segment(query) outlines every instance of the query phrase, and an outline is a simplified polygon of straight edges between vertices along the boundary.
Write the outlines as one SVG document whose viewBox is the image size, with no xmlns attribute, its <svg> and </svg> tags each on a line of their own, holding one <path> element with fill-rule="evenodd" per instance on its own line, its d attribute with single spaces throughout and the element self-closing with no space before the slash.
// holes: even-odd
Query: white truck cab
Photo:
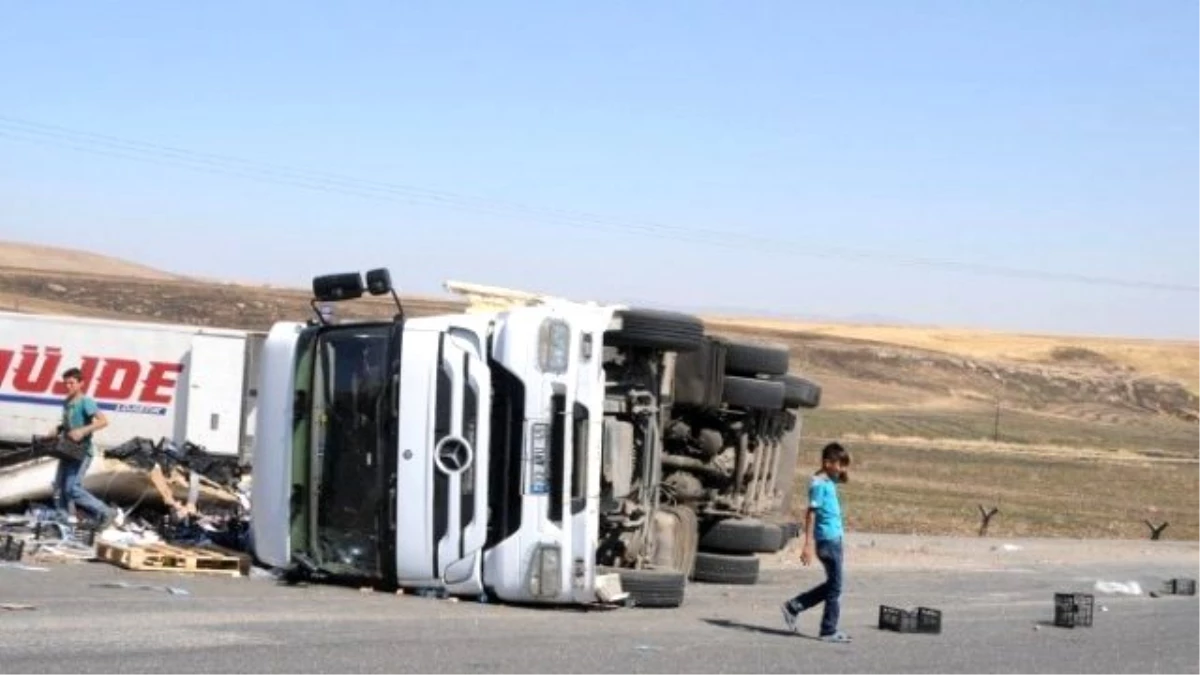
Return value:
<svg viewBox="0 0 1200 675">
<path fill-rule="evenodd" d="M 658 582 L 645 542 L 655 540 L 658 464 L 662 422 L 655 402 L 670 349 L 685 349 L 702 338 L 702 326 L 692 318 L 547 298 L 464 313 L 407 319 L 401 310 L 393 321 L 278 323 L 271 329 L 263 349 L 254 455 L 253 518 L 255 554 L 266 564 L 337 578 L 369 580 L 400 588 L 436 590 L 459 596 L 489 595 L 510 602 L 581 604 L 596 602 L 600 563 Z M 313 281 L 314 304 L 394 292 L 386 270 L 371 270 L 364 284 L 359 273 L 320 276 Z M 632 367 L 651 385 L 634 387 L 613 378 Z M 671 573 L 681 602 L 684 569 Z M 667 321 L 649 327 L 647 315 Z M 627 405 L 633 391 L 642 405 Z"/>
</svg>

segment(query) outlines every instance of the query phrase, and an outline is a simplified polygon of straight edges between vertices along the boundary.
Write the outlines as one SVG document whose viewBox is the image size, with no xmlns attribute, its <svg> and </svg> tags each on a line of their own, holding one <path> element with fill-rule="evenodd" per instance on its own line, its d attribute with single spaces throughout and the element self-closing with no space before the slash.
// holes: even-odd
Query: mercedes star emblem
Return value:
<svg viewBox="0 0 1200 675">
<path fill-rule="evenodd" d="M 457 437 L 446 437 L 435 448 L 435 461 L 438 467 L 443 473 L 450 474 L 461 472 L 467 469 L 471 463 L 473 458 L 472 450 L 465 440 Z"/>
</svg>

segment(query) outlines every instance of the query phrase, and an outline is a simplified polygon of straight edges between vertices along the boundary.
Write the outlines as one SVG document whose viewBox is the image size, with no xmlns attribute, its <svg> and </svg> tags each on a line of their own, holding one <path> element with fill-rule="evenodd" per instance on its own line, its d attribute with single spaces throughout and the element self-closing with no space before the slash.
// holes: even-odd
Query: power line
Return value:
<svg viewBox="0 0 1200 675">
<path fill-rule="evenodd" d="M 493 199 L 268 163 L 76 130 L 0 114 L 0 139 L 63 148 L 95 155 L 119 158 L 330 193 L 415 205 L 424 205 L 594 231 L 625 232 L 679 241 L 761 251 L 783 252 L 812 258 L 857 260 L 978 275 L 1177 292 L 1198 292 L 1198 286 L 1059 272 L 1016 268 L 960 261 L 906 256 L 841 248 L 818 248 L 792 241 L 746 233 L 697 228 L 596 215 L 580 211 L 532 206 L 507 200 Z"/>
</svg>

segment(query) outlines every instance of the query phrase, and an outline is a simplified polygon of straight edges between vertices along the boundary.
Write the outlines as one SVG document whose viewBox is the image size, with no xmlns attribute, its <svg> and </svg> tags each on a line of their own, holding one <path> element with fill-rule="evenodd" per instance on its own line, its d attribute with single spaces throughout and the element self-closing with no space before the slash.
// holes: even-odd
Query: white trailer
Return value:
<svg viewBox="0 0 1200 675">
<path fill-rule="evenodd" d="M 72 366 L 82 369 L 86 393 L 93 397 L 109 419 L 109 427 L 96 435 L 99 447 L 116 445 L 134 437 L 168 438 L 177 443 L 188 441 L 205 447 L 209 452 L 250 458 L 255 424 L 258 360 L 265 334 L 248 331 L 61 316 L 0 312 L 0 445 L 28 445 L 33 435 L 47 434 L 59 423 L 63 396 L 61 373 Z M 35 466 L 13 466 L 0 472 L 0 505 L 18 499 L 38 498 L 52 479 L 56 462 L 44 459 Z M 89 477 L 106 471 L 105 462 L 94 462 Z"/>
</svg>

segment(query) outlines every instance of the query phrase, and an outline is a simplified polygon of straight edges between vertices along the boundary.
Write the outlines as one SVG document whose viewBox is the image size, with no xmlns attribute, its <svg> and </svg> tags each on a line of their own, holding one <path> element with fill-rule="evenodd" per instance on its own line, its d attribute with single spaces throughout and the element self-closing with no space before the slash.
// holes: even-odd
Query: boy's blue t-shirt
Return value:
<svg viewBox="0 0 1200 675">
<path fill-rule="evenodd" d="M 843 525 L 836 485 L 827 475 L 812 476 L 809 488 L 809 505 L 814 511 L 814 535 L 816 542 L 835 541 L 843 539 Z"/>
<path fill-rule="evenodd" d="M 98 406 L 93 398 L 86 396 L 81 396 L 75 400 L 64 402 L 62 424 L 65 431 L 69 431 L 89 424 L 98 412 Z M 94 449 L 91 434 L 87 434 L 81 441 L 88 452 L 92 453 Z"/>
</svg>

